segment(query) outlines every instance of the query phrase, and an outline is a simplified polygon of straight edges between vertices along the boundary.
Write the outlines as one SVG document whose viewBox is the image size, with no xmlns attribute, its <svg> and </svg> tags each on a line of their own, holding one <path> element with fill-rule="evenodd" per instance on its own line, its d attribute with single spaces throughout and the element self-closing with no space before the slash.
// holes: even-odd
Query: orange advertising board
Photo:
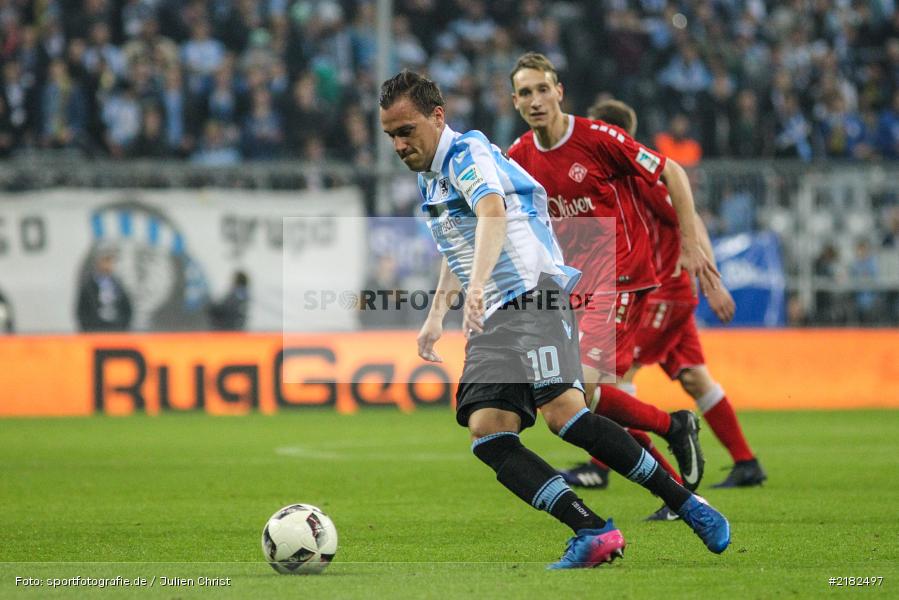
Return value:
<svg viewBox="0 0 899 600">
<path fill-rule="evenodd" d="M 313 406 L 328 406 L 345 413 L 370 405 L 394 405 L 409 411 L 420 405 L 451 404 L 464 355 L 464 340 L 459 333 L 449 333 L 437 344 L 444 363 L 426 363 L 416 356 L 415 331 L 299 335 L 223 333 L 121 334 L 0 338 L 0 416 L 54 416 L 204 411 L 213 414 L 273 413 Z M 710 369 L 738 409 L 843 409 L 869 407 L 899 408 L 899 330 L 706 330 L 701 334 Z M 666 409 L 689 406 L 689 399 L 657 369 L 649 367 L 636 378 L 640 396 Z"/>
</svg>

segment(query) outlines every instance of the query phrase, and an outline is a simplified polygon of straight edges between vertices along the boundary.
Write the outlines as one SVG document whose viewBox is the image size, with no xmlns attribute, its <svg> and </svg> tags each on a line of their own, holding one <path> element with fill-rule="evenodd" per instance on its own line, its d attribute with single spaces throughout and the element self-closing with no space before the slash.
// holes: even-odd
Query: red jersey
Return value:
<svg viewBox="0 0 899 600">
<path fill-rule="evenodd" d="M 689 275 L 686 271 L 682 271 L 677 277 L 673 276 L 681 250 L 680 228 L 676 211 L 671 202 L 667 187 L 660 181 L 652 185 L 641 179 L 634 178 L 634 185 L 650 229 L 650 238 L 654 252 L 654 264 L 661 286 L 652 292 L 652 298 L 685 303 L 698 303 L 698 299 L 693 293 Z"/>
<path fill-rule="evenodd" d="M 530 130 L 512 144 L 508 154 L 546 188 L 553 228 L 562 248 L 566 263 L 583 271 L 583 276 L 577 290 L 582 293 L 635 291 L 655 287 L 658 283 L 653 265 L 653 256 L 644 211 L 637 206 L 633 180 L 639 178 L 654 185 L 665 167 L 666 158 L 643 146 L 619 129 L 605 123 L 571 115 L 567 132 L 555 146 L 549 149 L 541 148 Z M 615 249 L 609 248 L 609 237 L 601 235 L 601 229 L 585 224 L 586 217 L 615 219 Z M 603 259 L 603 255 L 611 257 L 614 250 L 615 264 Z"/>
</svg>

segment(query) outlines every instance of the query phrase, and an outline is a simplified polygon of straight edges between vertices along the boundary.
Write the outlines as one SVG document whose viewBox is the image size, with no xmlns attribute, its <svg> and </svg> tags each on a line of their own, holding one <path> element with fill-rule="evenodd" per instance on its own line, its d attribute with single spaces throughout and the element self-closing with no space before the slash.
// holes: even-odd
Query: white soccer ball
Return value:
<svg viewBox="0 0 899 600">
<path fill-rule="evenodd" d="M 338 545 L 337 531 L 331 519 L 317 507 L 306 504 L 292 504 L 277 511 L 267 522 L 262 533 L 262 548 L 264 556 L 274 570 L 282 574 L 309 574 L 320 573 L 334 558 Z"/>
</svg>

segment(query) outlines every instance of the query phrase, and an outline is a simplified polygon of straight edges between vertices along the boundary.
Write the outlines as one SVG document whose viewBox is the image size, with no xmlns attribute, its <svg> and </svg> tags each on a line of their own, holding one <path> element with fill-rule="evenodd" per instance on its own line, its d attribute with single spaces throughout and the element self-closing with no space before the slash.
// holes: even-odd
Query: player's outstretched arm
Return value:
<svg viewBox="0 0 899 600">
<path fill-rule="evenodd" d="M 450 270 L 447 259 L 443 258 L 436 291 L 430 310 L 417 338 L 419 357 L 432 362 L 442 362 L 442 358 L 437 354 L 434 346 L 443 334 L 443 321 L 447 312 L 457 296 L 461 293 L 461 285 L 455 274 Z"/>
<path fill-rule="evenodd" d="M 492 273 L 501 253 L 506 237 L 505 203 L 501 195 L 490 192 L 478 201 L 475 208 L 478 219 L 476 228 L 474 252 L 471 277 L 466 296 L 463 323 L 463 330 L 467 333 L 472 332 L 483 333 L 484 304 L 484 288 Z"/>
<path fill-rule="evenodd" d="M 735 312 L 735 302 L 724 284 L 720 282 L 717 287 L 711 290 L 705 289 L 704 293 L 711 309 L 723 324 L 727 324 L 733 319 Z M 717 266 L 713 247 L 706 227 L 700 216 L 697 213 L 694 218 L 701 249 L 712 263 Z"/>
<path fill-rule="evenodd" d="M 714 289 L 718 286 L 720 275 L 712 262 L 703 252 L 700 245 L 695 220 L 695 205 L 687 174 L 681 166 L 669 157 L 662 172 L 661 177 L 667 188 L 677 215 L 681 234 L 681 255 L 678 261 L 677 269 L 686 269 L 692 277 L 698 277 L 703 292 Z"/>
</svg>

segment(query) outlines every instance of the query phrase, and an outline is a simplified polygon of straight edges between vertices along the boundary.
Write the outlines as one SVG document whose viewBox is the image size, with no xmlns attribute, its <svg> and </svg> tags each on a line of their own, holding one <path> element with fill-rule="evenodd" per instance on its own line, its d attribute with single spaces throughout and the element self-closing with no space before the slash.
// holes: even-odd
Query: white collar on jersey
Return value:
<svg viewBox="0 0 899 600">
<path fill-rule="evenodd" d="M 439 140 L 435 155 L 428 173 L 439 175 L 441 171 L 443 163 L 457 133 L 450 128 L 448 124 L 445 124 Z"/>
<path fill-rule="evenodd" d="M 541 146 L 536 135 L 533 136 L 535 147 L 542 152 L 546 152 L 557 149 L 567 142 L 573 132 L 575 121 L 575 117 L 569 114 L 565 114 L 568 120 L 568 126 L 566 132 L 559 141 L 550 148 L 545 148 Z"/>
</svg>

